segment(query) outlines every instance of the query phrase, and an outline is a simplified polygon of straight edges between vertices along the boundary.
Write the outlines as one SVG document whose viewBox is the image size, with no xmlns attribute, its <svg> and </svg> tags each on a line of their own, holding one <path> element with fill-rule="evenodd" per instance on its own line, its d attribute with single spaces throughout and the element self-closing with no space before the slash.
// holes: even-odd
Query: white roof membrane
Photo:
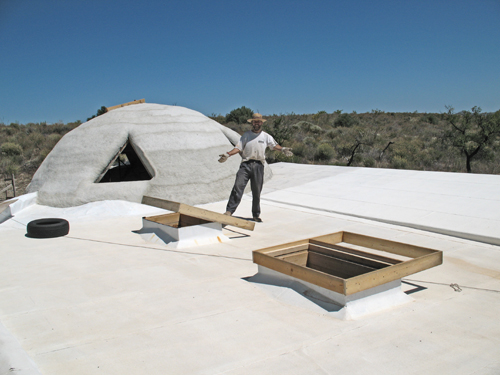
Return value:
<svg viewBox="0 0 500 375">
<path fill-rule="evenodd" d="M 126 201 L 92 202 L 79 207 L 57 208 L 33 204 L 14 211 L 13 216 L 0 224 L 0 321 L 14 340 L 1 338 L 3 343 L 17 341 L 20 348 L 41 373 L 55 375 L 98 373 L 115 374 L 318 374 L 494 374 L 500 372 L 500 355 L 498 313 L 500 306 L 500 246 L 444 234 L 444 230 L 484 238 L 498 238 L 499 204 L 497 195 L 500 176 L 493 176 L 308 165 L 272 164 L 274 178 L 265 185 L 262 200 L 262 220 L 252 231 L 227 226 L 222 231 L 230 240 L 226 242 L 182 249 L 171 249 L 145 241 L 138 232 L 142 226 L 142 217 L 165 211 Z M 287 280 L 279 284 L 256 278 L 258 266 L 251 261 L 254 250 L 339 231 L 348 231 L 443 251 L 443 264 L 402 279 L 402 288 L 410 302 L 352 319 L 339 319 L 339 312 L 306 285 Z M 26 238 L 26 223 L 40 217 L 61 217 L 70 220 L 70 232 L 67 236 L 49 239 Z M 12 351 L 0 351 L 0 373 L 24 367 Z M 250 217 L 251 196 L 246 194 L 235 216 Z M 225 211 L 226 199 L 200 206 L 218 212 Z M 418 229 L 424 225 L 433 231 Z"/>
</svg>

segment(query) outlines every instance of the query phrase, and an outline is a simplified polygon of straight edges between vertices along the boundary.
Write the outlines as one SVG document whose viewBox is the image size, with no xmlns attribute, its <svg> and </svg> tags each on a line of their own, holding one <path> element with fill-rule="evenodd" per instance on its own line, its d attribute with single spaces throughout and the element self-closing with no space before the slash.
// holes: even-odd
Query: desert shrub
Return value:
<svg viewBox="0 0 500 375">
<path fill-rule="evenodd" d="M 28 136 L 28 140 L 32 147 L 40 148 L 43 144 L 45 142 L 45 138 L 41 133 L 37 132 L 33 132 Z"/>
<path fill-rule="evenodd" d="M 320 126 L 316 125 L 314 125 L 310 127 L 309 132 L 313 133 L 314 134 L 320 134 L 324 131 L 323 130 Z"/>
<path fill-rule="evenodd" d="M 309 136 L 304 138 L 303 143 L 309 146 L 313 146 L 316 145 L 316 141 L 313 137 Z"/>
<path fill-rule="evenodd" d="M 328 115 L 326 111 L 318 111 L 316 114 L 312 115 L 312 120 L 319 124 L 326 124 L 326 123 L 328 120 Z"/>
<path fill-rule="evenodd" d="M 312 126 L 314 126 L 316 125 L 312 123 L 307 121 L 298 121 L 300 122 L 296 123 L 296 127 L 297 126 L 301 127 L 299 128 L 306 132 L 309 132 Z"/>
<path fill-rule="evenodd" d="M 269 164 L 280 162 L 291 162 L 293 157 L 288 157 L 284 154 L 282 152 L 276 151 L 267 150 L 266 153 L 266 159 Z"/>
<path fill-rule="evenodd" d="M 335 152 L 334 148 L 330 145 L 326 143 L 324 143 L 319 145 L 317 149 L 315 154 L 315 158 L 318 160 L 329 160 L 334 156 Z"/>
<path fill-rule="evenodd" d="M 47 141 L 47 146 L 51 148 L 53 148 L 59 141 L 62 137 L 60 134 L 56 133 L 49 135 Z"/>
<path fill-rule="evenodd" d="M 10 142 L 6 142 L 1 145 L 0 150 L 1 148 L 1 153 L 7 156 L 9 156 L 22 155 L 23 151 L 22 147 L 19 144 Z"/>
<path fill-rule="evenodd" d="M 292 151 L 296 156 L 303 157 L 306 155 L 306 147 L 304 144 L 300 143 L 294 143 L 292 146 Z"/>
<path fill-rule="evenodd" d="M 36 160 L 36 162 L 38 165 L 42 165 L 41 164 L 47 156 L 51 151 L 51 149 L 49 148 L 45 148 L 41 150 Z"/>
<path fill-rule="evenodd" d="M 371 158 L 366 158 L 363 160 L 363 164 L 365 167 L 369 167 L 371 168 L 375 166 L 375 159 L 370 157 Z"/>
<path fill-rule="evenodd" d="M 421 123 L 422 122 L 431 124 L 436 125 L 439 123 L 439 119 L 435 116 L 432 114 L 426 114 L 420 118 Z"/>
<path fill-rule="evenodd" d="M 221 124 L 225 124 L 226 122 L 226 117 L 220 114 L 217 114 L 214 113 L 208 117 L 215 121 Z"/>
<path fill-rule="evenodd" d="M 334 126 L 337 127 L 351 127 L 358 124 L 359 122 L 356 118 L 350 115 L 351 114 L 344 113 L 339 116 L 334 122 Z"/>
<path fill-rule="evenodd" d="M 361 154 L 355 154 L 352 158 L 352 160 L 350 165 L 359 165 L 363 162 L 363 158 Z"/>
<path fill-rule="evenodd" d="M 10 175 L 12 174 L 16 175 L 20 167 L 20 165 L 17 161 L 10 157 L 5 157 L 1 159 L 0 167 L 0 171 L 4 174 Z"/>
<path fill-rule="evenodd" d="M 312 117 L 316 122 L 322 115 L 326 115 L 327 113 L 326 111 L 322 110 L 323 111 L 318 111 L 317 113 L 312 116 Z"/>
<path fill-rule="evenodd" d="M 342 135 L 342 130 L 338 128 L 334 128 L 336 129 L 331 129 L 325 132 L 327 133 L 325 133 L 326 137 L 327 137 L 332 140 L 336 139 L 338 136 Z"/>
<path fill-rule="evenodd" d="M 243 124 L 247 123 L 247 120 L 252 118 L 254 112 L 250 109 L 244 106 L 241 107 L 233 110 L 228 114 L 227 114 L 225 119 L 227 124 L 229 122 L 234 122 L 238 124 Z"/>
<path fill-rule="evenodd" d="M 64 134 L 68 131 L 68 127 L 65 124 L 61 123 L 57 123 L 50 126 L 47 126 L 45 132 L 47 134 L 54 134 L 52 133 Z"/>
<path fill-rule="evenodd" d="M 293 132 L 290 126 L 285 124 L 283 116 L 282 116 L 266 123 L 263 128 L 267 132 L 275 139 L 278 144 L 282 145 L 292 137 Z"/>
<path fill-rule="evenodd" d="M 406 169 L 408 165 L 408 162 L 406 158 L 397 155 L 393 157 L 390 164 L 391 168 L 398 169 Z"/>
</svg>

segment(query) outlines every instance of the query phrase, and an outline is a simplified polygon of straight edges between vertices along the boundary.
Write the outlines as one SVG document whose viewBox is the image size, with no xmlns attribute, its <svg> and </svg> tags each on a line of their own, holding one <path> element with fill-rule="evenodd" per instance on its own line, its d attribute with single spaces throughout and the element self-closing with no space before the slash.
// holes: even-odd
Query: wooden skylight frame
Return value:
<svg viewBox="0 0 500 375">
<path fill-rule="evenodd" d="M 169 226 L 175 228 L 182 228 L 190 226 L 201 225 L 206 224 L 212 222 L 207 220 L 177 212 L 168 214 L 144 217 L 145 220 L 151 221 L 160 224 Z"/>
<path fill-rule="evenodd" d="M 349 232 L 342 231 L 331 234 L 257 250 L 253 251 L 253 262 L 259 265 L 284 274 L 319 286 L 346 296 L 372 288 L 442 264 L 443 260 L 442 251 L 417 246 Z"/>
<path fill-rule="evenodd" d="M 229 225 L 252 231 L 254 230 L 255 222 L 253 222 L 232 216 L 222 214 L 181 203 L 155 197 L 147 196 L 143 196 L 141 204 L 144 204 L 160 208 L 182 214 L 186 217 L 188 216 L 204 220 L 207 222 L 216 222 L 225 225 Z"/>
</svg>

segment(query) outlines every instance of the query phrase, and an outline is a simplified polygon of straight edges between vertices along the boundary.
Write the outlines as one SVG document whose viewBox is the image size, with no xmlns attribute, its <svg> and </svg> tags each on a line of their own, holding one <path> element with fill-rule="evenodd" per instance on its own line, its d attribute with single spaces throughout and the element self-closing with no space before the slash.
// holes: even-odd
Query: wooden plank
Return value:
<svg viewBox="0 0 500 375">
<path fill-rule="evenodd" d="M 441 251 L 436 251 L 436 252 L 414 259 L 409 260 L 390 267 L 377 270 L 361 275 L 346 280 L 346 295 L 352 294 L 377 286 L 400 279 L 407 276 L 441 264 L 443 260 Z"/>
<path fill-rule="evenodd" d="M 326 289 L 334 291 L 338 293 L 344 293 L 344 280 L 322 272 L 284 261 L 280 259 L 274 258 L 257 251 L 253 251 L 253 262 L 260 265 L 284 274 L 322 287 Z"/>
<path fill-rule="evenodd" d="M 9 191 L 7 190 L 14 188 L 10 185 L 7 186 L 1 190 L 0 189 L 0 194 L 6 191 Z"/>
<path fill-rule="evenodd" d="M 338 232 L 326 235 L 315 237 L 311 239 L 317 241 L 329 244 L 336 244 L 342 242 L 343 242 L 343 231 L 339 232 Z"/>
<path fill-rule="evenodd" d="M 16 195 L 16 190 L 15 177 L 13 173 L 11 175 L 11 179 L 13 191 L 13 197 L 17 196 Z"/>
<path fill-rule="evenodd" d="M 127 141 L 115 155 L 111 160 L 110 162 L 103 171 L 98 177 L 95 181 L 95 183 L 99 183 L 104 176 L 112 166 L 117 159 L 119 157 L 126 147 L 128 145 L 129 141 L 127 139 Z"/>
<path fill-rule="evenodd" d="M 374 268 L 365 266 L 315 252 L 309 251 L 307 262 L 307 267 L 344 279 L 346 279 L 369 272 L 373 271 Z"/>
<path fill-rule="evenodd" d="M 321 242 L 311 239 L 310 242 L 316 246 L 325 247 L 323 248 L 338 250 L 343 252 L 370 259 L 391 265 L 392 264 L 396 264 L 401 262 L 401 260 L 387 257 L 380 255 L 367 252 L 360 250 L 354 249 L 340 245 L 329 244 Z"/>
<path fill-rule="evenodd" d="M 13 203 L 17 201 L 19 199 L 11 199 L 13 200 L 5 201 L 0 203 L 0 213 L 1 213 L 5 210 Z"/>
<path fill-rule="evenodd" d="M 145 99 L 139 99 L 141 100 L 136 100 L 122 104 L 110 107 L 107 107 L 107 110 L 108 112 L 115 109 L 127 106 L 136 104 L 145 103 Z"/>
<path fill-rule="evenodd" d="M 233 226 L 252 231 L 254 230 L 255 223 L 249 221 L 203 209 L 181 203 L 153 197 L 143 196 L 142 203 L 145 204 L 161 208 L 187 215 L 200 218 L 205 220 Z"/>
<path fill-rule="evenodd" d="M 174 224 L 177 226 L 180 220 L 180 215 L 182 214 L 176 213 L 170 213 L 172 214 L 168 214 L 158 215 L 154 216 L 144 217 L 145 220 L 152 221 L 160 224 L 173 226 L 171 225 Z"/>
<path fill-rule="evenodd" d="M 277 258 L 289 262 L 302 266 L 307 267 L 308 251 L 306 250 L 301 250 L 303 251 L 293 252 L 295 253 L 280 256 Z"/>
<path fill-rule="evenodd" d="M 309 249 L 310 251 L 314 251 L 325 255 L 330 256 L 352 262 L 356 263 L 376 269 L 387 267 L 395 263 L 390 263 L 382 262 L 375 260 L 370 257 L 371 254 L 367 254 L 362 256 L 354 255 L 348 252 L 341 251 L 338 249 L 334 250 L 330 248 L 321 246 L 314 244 L 310 244 Z"/>
<path fill-rule="evenodd" d="M 412 245 L 382 239 L 348 232 L 344 232 L 344 242 L 352 244 L 396 254 L 408 257 L 415 258 L 435 252 L 436 250 L 429 249 Z"/>
<path fill-rule="evenodd" d="M 286 254 L 304 250 L 308 249 L 309 244 L 308 240 L 302 240 L 280 245 L 278 245 L 262 249 L 254 250 L 274 257 L 279 256 Z"/>
</svg>

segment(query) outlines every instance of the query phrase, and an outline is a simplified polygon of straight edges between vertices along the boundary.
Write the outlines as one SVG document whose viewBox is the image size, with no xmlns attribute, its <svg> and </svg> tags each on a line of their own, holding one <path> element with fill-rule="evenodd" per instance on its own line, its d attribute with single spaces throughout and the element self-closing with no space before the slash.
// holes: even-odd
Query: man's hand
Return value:
<svg viewBox="0 0 500 375">
<path fill-rule="evenodd" d="M 229 154 L 228 153 L 224 153 L 226 154 L 222 154 L 218 156 L 220 157 L 218 161 L 219 163 L 223 163 L 229 158 Z"/>
<path fill-rule="evenodd" d="M 292 149 L 288 147 L 282 147 L 281 151 L 284 155 L 288 157 L 292 157 L 293 155 Z"/>
</svg>

